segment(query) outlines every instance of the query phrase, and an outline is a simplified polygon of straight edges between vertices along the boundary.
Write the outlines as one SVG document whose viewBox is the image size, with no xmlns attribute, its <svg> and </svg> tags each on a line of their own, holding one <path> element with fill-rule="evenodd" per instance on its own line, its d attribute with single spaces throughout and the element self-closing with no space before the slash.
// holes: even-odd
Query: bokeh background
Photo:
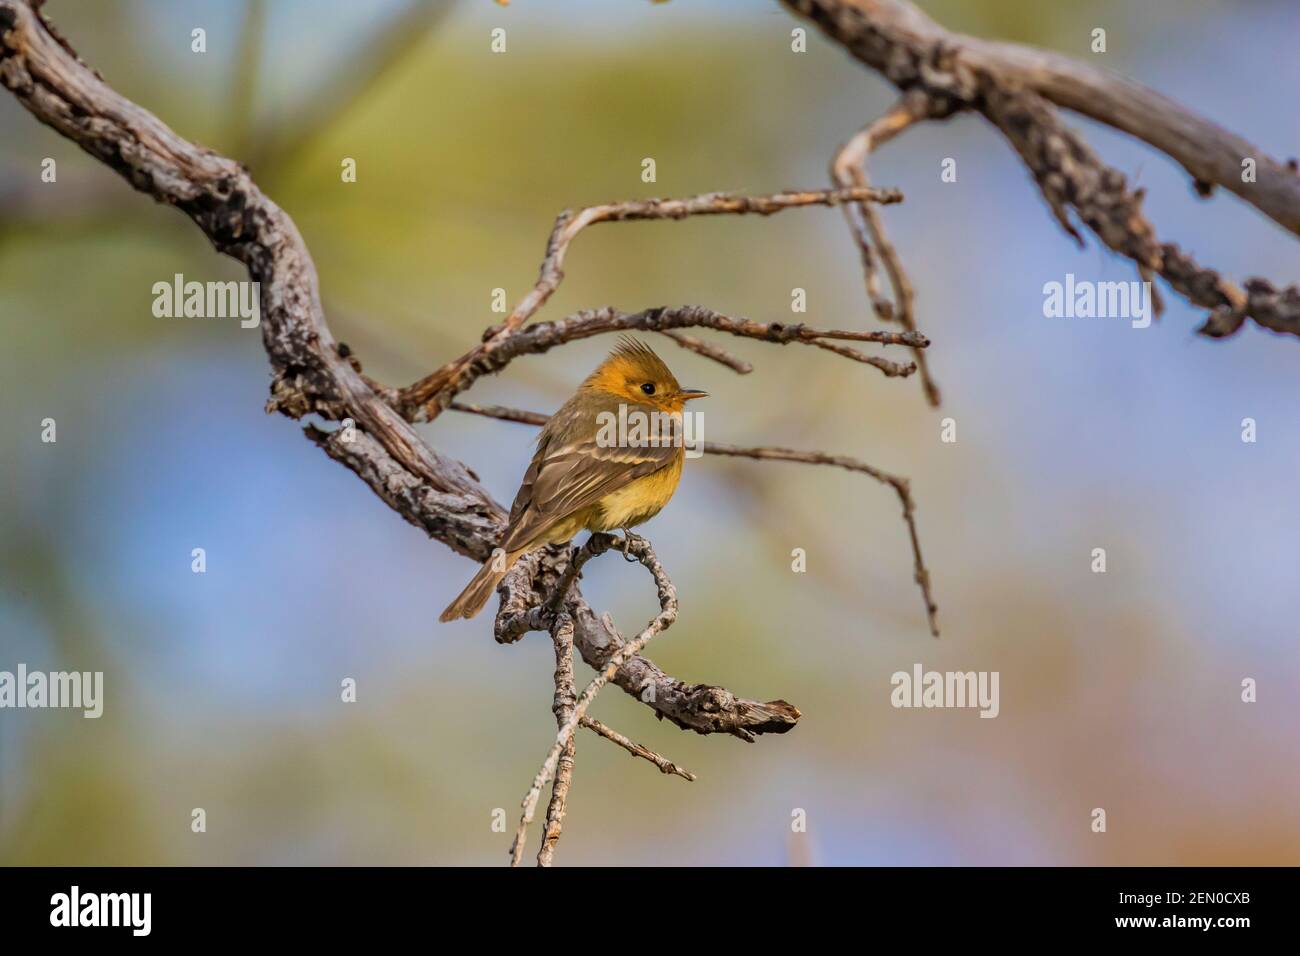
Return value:
<svg viewBox="0 0 1300 956">
<path fill-rule="evenodd" d="M 944 408 L 927 408 L 919 388 L 817 350 L 725 341 L 757 369 L 743 378 L 661 339 L 655 343 L 684 381 L 708 387 L 707 439 L 838 451 L 912 477 L 944 637 L 928 637 L 897 501 L 887 488 L 833 469 L 706 458 L 691 463 L 673 506 L 645 528 L 679 586 L 683 615 L 650 653 L 670 674 L 801 707 L 797 729 L 753 744 L 680 732 L 613 689 L 597 699 L 595 715 L 700 775 L 687 784 L 584 734 L 558 862 L 574 864 L 1300 864 L 1300 694 L 1296 382 L 1300 345 L 1251 328 L 1220 344 L 1193 335 L 1199 316 L 1170 295 L 1166 318 L 1145 331 L 1120 320 L 1043 318 L 1042 284 L 1065 279 L 1132 280 L 1132 269 L 1092 243 L 1082 252 L 1056 227 L 1014 154 L 978 117 L 913 130 L 878 155 L 872 176 L 908 196 L 885 217 L 911 269 Z M 155 319 L 150 309 L 155 280 L 242 278 L 179 212 L 150 203 L 4 97 L 0 109 L 0 668 L 104 670 L 108 702 L 98 722 L 69 711 L 0 711 L 0 862 L 32 864 L 503 864 L 510 836 L 490 827 L 495 807 L 511 818 L 551 738 L 551 644 L 540 635 L 501 648 L 485 619 L 444 626 L 435 617 L 474 569 L 406 524 L 283 418 L 262 413 L 269 375 L 258 333 L 229 320 Z M 821 186 L 833 148 L 893 100 L 885 83 L 812 33 L 807 54 L 790 53 L 791 18 L 773 2 L 453 2 L 414 12 L 404 3 L 53 0 L 47 10 L 89 64 L 182 133 L 242 159 L 302 229 L 318 264 L 332 327 L 381 381 L 406 384 L 463 350 L 492 321 L 491 289 L 517 297 L 532 284 L 553 216 L 565 207 L 618 198 Z M 1035 0 L 931 0 L 925 9 L 951 27 L 1087 56 L 1178 98 L 1282 158 L 1297 154 L 1298 9 L 1290 0 L 1040 3 Z M 548 318 L 586 307 L 697 303 L 762 321 L 790 321 L 790 289 L 806 288 L 814 326 L 873 328 L 840 212 L 815 208 L 771 217 L 601 226 L 578 239 Z M 1296 279 L 1300 243 L 1229 195 L 1200 202 L 1180 169 L 1140 144 L 1076 119 L 1110 160 L 1144 186 L 1157 229 L 1231 275 Z M 422 430 L 508 502 L 529 456 L 532 428 L 448 414 Z M 550 411 L 610 346 L 601 338 L 519 361 L 469 397 Z M 892 709 L 889 676 L 920 662 L 928 669 L 1000 671 L 1001 715 Z M 634 631 L 655 606 L 644 572 L 605 559 L 587 572 L 587 595 Z M 507 28 L 508 54 L 489 53 L 489 30 Z M 341 157 L 357 158 L 359 182 L 340 183 Z M 1104 58 L 1087 49 L 1095 26 L 1109 31 Z M 58 185 L 39 182 L 45 156 L 58 160 Z M 189 52 L 193 27 L 207 29 L 208 53 Z M 1107 548 L 1108 573 L 1090 572 L 1092 548 Z M 939 182 L 942 158 L 958 160 L 958 182 Z M 190 573 L 192 548 L 207 549 L 207 574 Z M 1090 832 L 1091 808 L 1107 809 L 1108 832 Z M 958 442 L 940 443 L 940 420 L 956 419 Z M 342 678 L 358 680 L 357 703 L 340 702 Z M 207 834 L 190 832 L 193 807 L 207 810 Z M 658 183 L 639 180 L 645 156 L 657 159 Z M 58 443 L 40 443 L 45 417 L 57 419 Z M 808 573 L 791 573 L 794 547 L 807 549 Z M 1244 417 L 1258 421 L 1258 443 L 1240 441 Z M 1240 701 L 1245 677 L 1258 680 L 1258 703 Z M 807 811 L 807 835 L 790 833 L 795 808 Z"/>
</svg>

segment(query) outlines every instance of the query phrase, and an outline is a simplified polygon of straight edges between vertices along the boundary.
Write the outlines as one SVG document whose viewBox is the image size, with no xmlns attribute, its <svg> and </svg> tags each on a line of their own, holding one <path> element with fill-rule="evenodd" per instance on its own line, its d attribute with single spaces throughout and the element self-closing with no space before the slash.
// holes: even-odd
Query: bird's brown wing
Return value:
<svg viewBox="0 0 1300 956">
<path fill-rule="evenodd" d="M 636 447 L 603 447 L 592 439 L 555 446 L 552 441 L 544 441 L 539 447 L 528 469 L 512 507 L 509 526 L 502 547 L 509 552 L 529 545 L 559 521 L 597 502 L 606 495 L 636 479 L 652 473 L 671 464 L 679 449 L 671 445 Z"/>
</svg>

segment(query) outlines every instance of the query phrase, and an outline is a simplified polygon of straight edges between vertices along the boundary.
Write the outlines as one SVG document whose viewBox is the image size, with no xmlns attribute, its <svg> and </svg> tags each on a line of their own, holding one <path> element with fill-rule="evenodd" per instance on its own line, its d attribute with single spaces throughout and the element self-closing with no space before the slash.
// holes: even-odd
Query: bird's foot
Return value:
<svg viewBox="0 0 1300 956">
<path fill-rule="evenodd" d="M 641 537 L 633 533 L 627 528 L 622 528 L 623 538 L 622 546 L 620 550 L 626 562 L 633 563 L 639 562 L 639 558 L 635 555 L 630 554 L 630 550 L 634 543 L 640 544 L 643 540 Z"/>
</svg>

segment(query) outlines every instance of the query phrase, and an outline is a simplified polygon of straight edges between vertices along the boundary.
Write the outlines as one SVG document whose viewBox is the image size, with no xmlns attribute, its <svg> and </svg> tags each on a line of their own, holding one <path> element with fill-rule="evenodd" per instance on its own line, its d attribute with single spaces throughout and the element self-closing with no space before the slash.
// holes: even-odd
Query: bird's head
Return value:
<svg viewBox="0 0 1300 956">
<path fill-rule="evenodd" d="M 584 387 L 612 395 L 629 404 L 649 405 L 666 412 L 681 412 L 688 401 L 708 395 L 702 390 L 682 387 L 664 362 L 644 343 L 624 336 L 615 349 L 584 383 Z"/>
</svg>

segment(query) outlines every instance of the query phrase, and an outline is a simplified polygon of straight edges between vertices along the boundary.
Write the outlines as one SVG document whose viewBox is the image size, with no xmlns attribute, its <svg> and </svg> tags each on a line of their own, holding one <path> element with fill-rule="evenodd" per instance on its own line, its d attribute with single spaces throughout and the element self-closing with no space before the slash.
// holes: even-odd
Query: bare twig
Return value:
<svg viewBox="0 0 1300 956">
<path fill-rule="evenodd" d="M 695 774 L 680 767 L 653 751 L 635 742 L 592 717 L 585 715 L 579 721 L 580 725 L 615 743 L 626 750 L 632 755 L 649 761 L 659 768 L 662 773 L 669 775 L 677 775 L 689 781 L 695 781 L 697 778 Z"/>
<path fill-rule="evenodd" d="M 744 361 L 732 355 L 723 349 L 711 343 L 677 330 L 671 330 L 661 333 L 683 347 L 730 368 L 738 374 L 749 374 L 753 369 L 752 364 Z"/>
<path fill-rule="evenodd" d="M 563 728 L 572 718 L 576 701 L 576 690 L 573 667 L 574 624 L 571 617 L 563 612 L 556 616 L 551 632 L 556 655 L 555 694 L 552 708 L 559 728 Z M 575 758 L 576 735 L 570 735 L 558 759 L 551 797 L 548 807 L 545 830 L 537 858 L 538 866 L 551 866 L 554 849 L 561 835 L 568 794 L 571 784 Z"/>
<path fill-rule="evenodd" d="M 867 293 L 877 315 L 883 320 L 895 320 L 910 332 L 916 329 L 914 310 L 914 290 L 895 247 L 888 238 L 879 214 L 871 204 L 853 203 L 841 207 L 858 248 L 863 266 Z M 869 154 L 924 117 L 924 99 L 914 96 L 905 96 L 883 116 L 869 124 L 840 148 L 831 164 L 832 181 L 841 188 L 870 186 L 866 164 Z M 924 393 L 930 405 L 936 408 L 940 403 L 940 393 L 929 372 L 923 350 L 913 349 Z M 893 297 L 892 302 L 881 293 L 875 260 L 877 253 L 889 278 Z"/>
<path fill-rule="evenodd" d="M 806 452 L 774 447 L 741 447 L 710 442 L 704 442 L 705 455 L 712 454 L 775 461 L 782 461 L 833 466 L 867 475 L 892 487 L 900 500 L 911 543 L 914 559 L 914 578 L 922 593 L 931 634 L 938 638 L 937 608 L 931 593 L 929 572 L 924 563 L 915 521 L 915 506 L 911 493 L 909 480 L 880 470 L 856 459 L 817 452 Z"/>
<path fill-rule="evenodd" d="M 560 345 L 606 333 L 624 331 L 666 331 L 690 327 L 701 327 L 775 344 L 795 343 L 826 349 L 857 362 L 877 368 L 888 377 L 907 376 L 916 371 L 915 363 L 897 363 L 835 343 L 849 341 L 927 348 L 930 340 L 917 331 L 818 330 L 801 324 L 762 323 L 739 317 L 727 316 L 704 307 L 692 306 L 658 307 L 631 313 L 608 307 L 582 311 L 559 321 L 533 323 L 501 341 L 497 346 L 479 356 L 459 374 L 457 391 L 463 391 L 484 375 L 495 374 L 520 355 L 544 353 Z M 396 397 L 396 406 L 409 420 L 418 420 L 421 407 L 406 389 Z"/>
<path fill-rule="evenodd" d="M 512 848 L 512 863 L 517 866 L 522 857 L 527 827 L 533 818 L 541 791 L 554 775 L 562 753 L 568 745 L 581 719 L 600 690 L 613 678 L 623 664 L 636 655 L 655 636 L 672 625 L 677 615 L 676 590 L 646 539 L 633 536 L 626 544 L 626 553 L 634 557 L 647 568 L 655 579 L 661 610 L 635 639 L 623 645 L 584 690 L 577 700 L 568 718 L 561 727 L 551 748 L 522 803 L 523 810 Z M 574 557 L 574 563 L 580 566 L 582 555 L 595 556 L 615 546 L 617 539 L 610 535 L 599 534 L 591 536 L 585 546 Z"/>
<path fill-rule="evenodd" d="M 901 203 L 903 195 L 895 190 L 852 189 L 789 192 L 758 196 L 712 193 L 681 199 L 654 199 L 604 204 L 560 213 L 550 236 L 538 280 L 500 325 L 488 331 L 478 346 L 402 391 L 402 404 L 414 410 L 415 417 L 431 420 L 473 379 L 471 368 L 485 360 L 492 352 L 508 340 L 542 308 L 562 282 L 564 260 L 571 242 L 587 227 L 601 222 L 676 219 L 703 215 L 756 214 L 766 216 L 789 209 L 814 205 L 832 206 L 847 202 Z"/>
<path fill-rule="evenodd" d="M 761 702 L 739 697 L 716 685 L 690 684 L 666 674 L 651 661 L 638 654 L 627 658 L 612 680 L 618 687 L 682 729 L 702 734 L 726 734 L 751 744 L 761 735 L 787 733 L 795 727 L 802 715 L 798 708 L 782 699 Z M 588 666 L 598 669 L 605 667 L 629 642 L 617 629 L 608 613 L 598 616 L 581 597 L 571 595 L 568 605 L 576 620 L 575 645 Z"/>
<path fill-rule="evenodd" d="M 517 423 L 540 426 L 545 424 L 550 416 L 544 414 L 503 406 L 478 404 L 455 399 L 449 406 L 453 410 Z"/>
</svg>

